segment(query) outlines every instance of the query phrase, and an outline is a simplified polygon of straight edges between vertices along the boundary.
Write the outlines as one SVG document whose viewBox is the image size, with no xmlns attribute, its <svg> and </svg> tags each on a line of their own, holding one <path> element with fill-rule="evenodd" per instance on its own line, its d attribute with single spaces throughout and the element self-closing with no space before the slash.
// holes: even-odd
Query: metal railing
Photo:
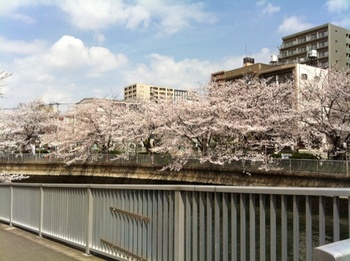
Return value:
<svg viewBox="0 0 350 261">
<path fill-rule="evenodd" d="M 50 237 L 82 249 L 87 253 L 97 253 L 119 260 L 266 260 L 312 260 L 313 251 L 315 247 L 350 238 L 350 189 L 314 188 L 233 187 L 227 186 L 178 186 L 134 185 L 86 185 L 9 183 L 0 185 L 0 221 L 31 230 L 42 236 Z"/>
<path fill-rule="evenodd" d="M 350 169 L 349 166 L 349 162 L 345 160 L 328 160 L 306 159 L 274 159 L 269 166 L 272 169 L 283 171 L 288 173 L 303 172 L 318 174 L 334 174 L 340 176 L 349 176 Z M 139 154 L 130 155 L 126 157 L 119 157 L 112 154 L 96 155 L 91 156 L 86 162 L 95 163 L 112 164 L 116 165 L 120 164 L 135 165 L 145 165 L 150 166 L 163 167 L 171 163 L 171 158 L 166 156 L 159 155 Z M 0 157 L 0 163 L 13 163 L 56 162 L 63 162 L 63 160 L 48 154 L 2 154 Z M 263 164 L 262 162 L 234 161 L 229 164 L 221 165 L 216 165 L 208 162 L 204 163 L 200 163 L 198 159 L 189 159 L 186 165 L 188 167 L 196 167 L 203 166 L 218 169 L 231 169 L 240 170 L 244 169 L 248 171 L 259 170 Z"/>
</svg>

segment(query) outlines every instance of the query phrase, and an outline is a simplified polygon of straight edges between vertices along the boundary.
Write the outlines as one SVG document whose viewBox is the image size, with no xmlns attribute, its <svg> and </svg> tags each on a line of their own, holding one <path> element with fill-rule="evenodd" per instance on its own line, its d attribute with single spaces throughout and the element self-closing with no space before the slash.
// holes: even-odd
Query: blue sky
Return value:
<svg viewBox="0 0 350 261">
<path fill-rule="evenodd" d="M 350 0 L 217 0 L 200 1 L 192 0 L 16 0 L 0 2 L 0 70 L 9 72 L 13 75 L 6 79 L 2 88 L 3 96 L 0 100 L 0 108 L 11 108 L 35 98 L 41 98 L 47 103 L 74 103 L 89 97 L 101 97 L 123 99 L 123 87 L 137 82 L 181 89 L 187 89 L 200 86 L 208 82 L 212 72 L 242 67 L 243 56 L 251 56 L 258 62 L 268 63 L 272 54 L 278 54 L 278 47 L 283 36 L 329 22 L 350 29 Z"/>
</svg>

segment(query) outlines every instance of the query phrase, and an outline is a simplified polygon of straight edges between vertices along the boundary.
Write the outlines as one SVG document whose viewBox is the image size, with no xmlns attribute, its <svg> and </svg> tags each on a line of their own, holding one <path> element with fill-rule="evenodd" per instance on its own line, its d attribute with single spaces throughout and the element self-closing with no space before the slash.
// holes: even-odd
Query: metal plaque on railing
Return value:
<svg viewBox="0 0 350 261">
<path fill-rule="evenodd" d="M 103 243 L 115 250 L 121 253 L 134 259 L 138 261 L 145 261 L 147 260 L 143 258 L 128 251 L 108 241 L 103 239 L 100 239 L 101 243 Z"/>
<path fill-rule="evenodd" d="M 150 218 L 136 214 L 130 212 L 115 208 L 116 207 L 110 207 L 110 210 L 114 212 L 122 214 L 133 218 L 137 219 L 146 223 L 150 222 Z"/>
</svg>

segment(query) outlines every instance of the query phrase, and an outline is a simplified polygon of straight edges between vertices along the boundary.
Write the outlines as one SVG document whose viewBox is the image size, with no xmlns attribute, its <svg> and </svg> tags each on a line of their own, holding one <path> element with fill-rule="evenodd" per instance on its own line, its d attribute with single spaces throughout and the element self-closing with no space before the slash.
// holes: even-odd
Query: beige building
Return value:
<svg viewBox="0 0 350 261">
<path fill-rule="evenodd" d="M 316 27 L 283 37 L 278 58 L 278 64 L 293 64 L 298 63 L 307 64 L 323 68 L 327 68 L 331 66 L 336 65 L 341 68 L 350 67 L 350 30 L 328 23 Z"/>
<path fill-rule="evenodd" d="M 139 83 L 138 83 L 124 87 L 124 99 L 125 101 L 130 100 L 147 100 L 168 99 L 172 99 L 176 100 L 178 99 L 182 99 L 187 95 L 187 91 L 182 90 L 178 90 L 171 88 L 163 87 L 152 85 L 145 84 Z"/>
<path fill-rule="evenodd" d="M 309 65 L 305 64 L 282 64 L 282 65 L 258 63 L 254 64 L 254 60 L 248 64 L 245 62 L 247 58 L 244 58 L 244 62 L 243 67 L 227 71 L 222 71 L 216 72 L 211 74 L 211 82 L 218 82 L 233 81 L 242 78 L 247 75 L 251 75 L 262 78 L 269 79 L 272 81 L 283 82 L 287 80 L 293 80 L 294 85 L 298 90 L 304 82 L 312 80 L 318 75 L 323 74 L 324 69 Z"/>
</svg>

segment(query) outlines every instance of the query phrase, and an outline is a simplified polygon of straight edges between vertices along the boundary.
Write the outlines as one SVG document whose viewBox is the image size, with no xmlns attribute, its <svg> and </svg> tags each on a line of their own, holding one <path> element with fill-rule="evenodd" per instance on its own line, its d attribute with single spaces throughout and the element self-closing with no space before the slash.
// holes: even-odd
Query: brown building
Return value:
<svg viewBox="0 0 350 261">
<path fill-rule="evenodd" d="M 222 71 L 216 72 L 211 74 L 211 81 L 213 82 L 228 81 L 232 81 L 243 77 L 246 75 L 251 74 L 259 76 L 261 72 L 265 69 L 267 69 L 274 66 L 268 64 L 258 63 L 254 64 L 254 59 L 249 57 L 245 57 L 243 63 L 243 67 L 227 71 Z M 249 63 L 246 61 L 249 60 Z"/>
<path fill-rule="evenodd" d="M 227 71 L 222 71 L 216 72 L 211 74 L 211 82 L 219 82 L 232 81 L 245 77 L 243 76 L 251 75 L 262 78 L 274 80 L 280 82 L 287 80 L 293 80 L 296 87 L 299 87 L 300 80 L 304 80 L 311 79 L 310 77 L 312 74 L 312 77 L 321 73 L 322 69 L 307 65 L 308 64 L 286 64 L 278 65 L 274 62 L 267 64 L 260 63 L 254 64 L 250 63 L 248 64 L 245 62 L 247 58 L 244 58 L 244 63 L 243 67 Z"/>
</svg>

